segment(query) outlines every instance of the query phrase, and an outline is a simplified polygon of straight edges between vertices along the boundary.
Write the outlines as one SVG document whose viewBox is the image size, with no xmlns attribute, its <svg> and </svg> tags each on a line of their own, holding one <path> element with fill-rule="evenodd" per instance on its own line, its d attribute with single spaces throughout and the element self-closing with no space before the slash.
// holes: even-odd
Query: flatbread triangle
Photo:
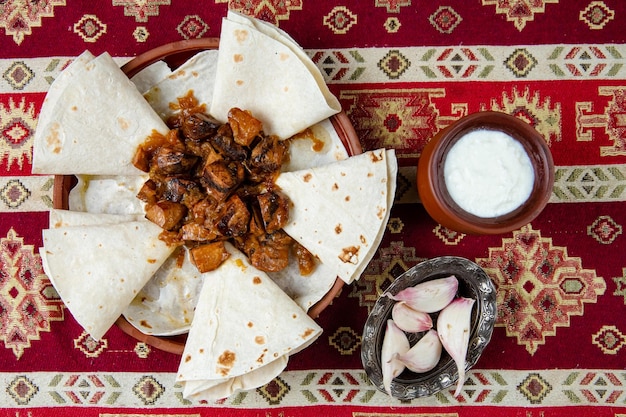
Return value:
<svg viewBox="0 0 626 417">
<path fill-rule="evenodd" d="M 183 384 L 183 394 L 184 398 L 217 399 L 229 395 L 239 389 L 250 389 L 254 381 L 261 384 L 270 380 L 284 369 L 287 357 L 310 345 L 322 332 L 321 327 L 278 287 L 265 273 L 253 267 L 245 255 L 227 243 L 227 248 L 231 255 L 217 270 L 203 274 L 203 283 L 196 311 L 178 370 L 177 381 Z"/>
<path fill-rule="evenodd" d="M 372 257 L 382 238 L 389 216 L 395 193 L 396 183 L 397 164 L 393 150 L 377 149 L 340 161 L 309 169 L 279 174 L 275 184 L 288 196 L 292 203 L 288 224 L 283 227 L 285 231 L 339 275 L 346 283 L 350 283 L 358 277 Z"/>
</svg>

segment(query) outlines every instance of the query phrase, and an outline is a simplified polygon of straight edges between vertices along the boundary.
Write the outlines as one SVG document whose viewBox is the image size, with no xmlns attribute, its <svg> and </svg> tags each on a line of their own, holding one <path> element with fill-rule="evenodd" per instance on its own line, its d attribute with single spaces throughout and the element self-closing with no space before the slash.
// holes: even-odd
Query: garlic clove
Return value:
<svg viewBox="0 0 626 417">
<path fill-rule="evenodd" d="M 388 293 L 385 294 L 394 301 L 403 301 L 413 309 L 427 313 L 433 313 L 441 310 L 449 304 L 454 298 L 458 289 L 458 280 L 454 275 L 444 278 L 440 278 L 424 282 L 411 287 L 408 287 L 400 291 L 395 295 Z"/>
<path fill-rule="evenodd" d="M 470 298 L 460 297 L 454 300 L 440 312 L 437 321 L 437 329 L 442 345 L 450 355 L 454 361 L 458 369 L 459 376 L 454 394 L 455 397 L 459 395 L 465 380 L 465 363 L 469 342 L 472 308 L 476 301 Z"/>
<path fill-rule="evenodd" d="M 392 309 L 392 317 L 397 327 L 406 332 L 414 333 L 426 331 L 432 328 L 433 322 L 431 317 L 428 313 L 411 308 L 407 303 L 402 301 L 395 303 Z"/>
<path fill-rule="evenodd" d="M 431 329 L 412 347 L 405 354 L 396 354 L 396 358 L 406 366 L 410 370 L 417 373 L 427 372 L 436 367 L 440 359 L 442 351 L 442 345 L 436 330 Z"/>
<path fill-rule="evenodd" d="M 391 381 L 405 370 L 405 365 L 394 357 L 397 354 L 404 354 L 409 350 L 410 346 L 407 336 L 401 329 L 399 329 L 392 319 L 388 319 L 381 351 L 381 358 L 383 381 L 383 385 L 386 392 L 391 396 Z"/>
</svg>

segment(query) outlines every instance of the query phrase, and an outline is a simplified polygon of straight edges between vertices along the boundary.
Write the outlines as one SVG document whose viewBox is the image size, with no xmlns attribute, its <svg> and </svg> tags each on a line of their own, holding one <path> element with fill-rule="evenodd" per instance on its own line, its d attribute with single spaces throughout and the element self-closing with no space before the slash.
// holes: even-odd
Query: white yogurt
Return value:
<svg viewBox="0 0 626 417">
<path fill-rule="evenodd" d="M 534 172 L 529 156 L 521 144 L 503 131 L 482 129 L 473 131 L 460 138 L 449 150 L 444 165 L 444 179 L 450 196 L 462 209 L 479 217 L 487 218 L 502 215 L 513 211 L 527 200 L 532 190 L 534 179 Z"/>
</svg>

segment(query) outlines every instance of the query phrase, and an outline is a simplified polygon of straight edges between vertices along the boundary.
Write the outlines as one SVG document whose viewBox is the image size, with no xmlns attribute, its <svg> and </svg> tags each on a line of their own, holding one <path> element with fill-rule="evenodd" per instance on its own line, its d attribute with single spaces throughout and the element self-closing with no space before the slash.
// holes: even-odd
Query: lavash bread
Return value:
<svg viewBox="0 0 626 417">
<path fill-rule="evenodd" d="M 216 270 L 203 274 L 203 283 L 198 304 L 177 374 L 177 381 L 183 385 L 183 396 L 187 398 L 213 400 L 229 395 L 237 390 L 254 388 L 253 383 L 261 385 L 279 374 L 286 365 L 286 358 L 311 344 L 322 332 L 321 328 L 263 272 L 252 266 L 245 255 L 227 243 L 230 257 Z"/>
<path fill-rule="evenodd" d="M 202 51 L 193 56 L 170 74 L 155 84 L 144 93 L 145 99 L 163 120 L 165 120 L 177 111 L 176 106 L 169 105 L 171 103 L 177 104 L 177 98 L 183 96 L 191 91 L 200 104 L 204 104 L 208 107 L 212 100 L 217 68 L 217 63 L 219 51 L 215 49 Z"/>
<path fill-rule="evenodd" d="M 181 247 L 182 254 L 181 258 L 177 252 L 170 256 L 136 296 L 122 314 L 130 324 L 145 334 L 157 336 L 170 336 L 182 334 L 189 331 L 194 315 L 203 281 L 203 276 L 191 260 L 189 252 L 186 248 Z M 182 264 L 179 263 L 182 258 Z"/>
<path fill-rule="evenodd" d="M 138 91 L 135 86 L 121 70 L 108 53 L 104 53 L 88 61 L 77 61 L 71 72 L 55 81 L 54 93 L 45 104 L 34 138 L 32 172 L 38 174 L 138 175 L 142 172 L 132 165 L 132 160 L 139 145 L 155 132 L 166 134 L 169 129 Z"/>
<path fill-rule="evenodd" d="M 229 11 L 227 17 L 223 19 L 220 40 L 220 53 L 218 58 L 216 80 L 210 111 L 211 115 L 221 122 L 226 122 L 229 110 L 234 107 L 248 110 L 263 123 L 264 132 L 269 135 L 275 135 L 282 139 L 288 138 L 308 127 L 337 113 L 341 110 L 338 100 L 330 93 L 319 70 L 297 44 L 283 32 L 235 12 Z M 266 68 L 271 68 L 271 76 L 267 76 Z"/>
<path fill-rule="evenodd" d="M 95 340 L 99 340 L 116 321 L 138 293 L 175 249 L 159 239 L 159 234 L 163 231 L 160 227 L 146 220 L 111 223 L 87 224 L 71 226 L 64 226 L 43 230 L 43 248 L 40 253 L 45 260 L 45 271 L 61 298 L 76 320 Z"/>
<path fill-rule="evenodd" d="M 293 172 L 281 173 L 276 180 L 276 184 L 292 201 L 288 222 L 283 228 L 288 234 L 311 252 L 323 263 L 331 267 L 341 279 L 348 283 L 357 279 L 373 255 L 381 240 L 388 220 L 395 193 L 397 166 L 395 155 L 392 150 L 379 149 L 354 156 L 348 159 L 318 167 Z"/>
</svg>

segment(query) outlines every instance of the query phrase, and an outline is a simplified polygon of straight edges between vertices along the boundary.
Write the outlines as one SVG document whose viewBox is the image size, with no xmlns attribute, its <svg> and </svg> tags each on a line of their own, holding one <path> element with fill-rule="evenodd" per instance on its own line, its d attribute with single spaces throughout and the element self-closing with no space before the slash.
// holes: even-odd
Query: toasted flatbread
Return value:
<svg viewBox="0 0 626 417">
<path fill-rule="evenodd" d="M 116 223 L 107 223 L 77 226 L 65 226 L 43 230 L 44 247 L 41 252 L 45 258 L 46 271 L 60 296 L 76 320 L 94 339 L 99 340 L 120 316 L 132 300 L 174 250 L 157 238 L 163 230 L 148 220 Z"/>
<path fill-rule="evenodd" d="M 69 73 L 55 81 L 54 94 L 48 98 L 34 137 L 32 173 L 41 174 L 137 175 L 142 172 L 132 165 L 132 160 L 139 145 L 154 132 L 166 134 L 169 129 L 109 55 L 105 53 L 93 59 L 77 61 Z"/>
<path fill-rule="evenodd" d="M 227 17 L 223 19 L 220 40 L 220 48 L 213 99 L 210 109 L 211 115 L 221 122 L 226 122 L 228 113 L 232 107 L 236 107 L 251 111 L 253 115 L 263 123 L 265 133 L 286 139 L 308 127 L 337 113 L 341 110 L 338 100 L 330 93 L 319 70 L 305 54 L 301 47 L 282 31 L 272 29 L 256 20 L 229 10 Z"/>
<path fill-rule="evenodd" d="M 315 255 L 323 263 L 335 270 L 338 276 L 348 284 L 357 278 L 371 259 L 383 236 L 395 194 L 397 165 L 394 151 L 380 149 L 322 166 L 293 172 L 281 173 L 275 182 L 292 202 L 288 224 L 283 227 L 286 232 Z"/>
<path fill-rule="evenodd" d="M 251 266 L 246 256 L 227 243 L 230 257 L 216 270 L 203 274 L 203 283 L 196 311 L 178 370 L 177 379 L 183 386 L 183 397 L 188 398 L 212 400 L 227 396 L 239 389 L 250 389 L 267 382 L 283 370 L 288 356 L 311 344 L 321 334 L 322 329 L 264 273 Z"/>
</svg>

